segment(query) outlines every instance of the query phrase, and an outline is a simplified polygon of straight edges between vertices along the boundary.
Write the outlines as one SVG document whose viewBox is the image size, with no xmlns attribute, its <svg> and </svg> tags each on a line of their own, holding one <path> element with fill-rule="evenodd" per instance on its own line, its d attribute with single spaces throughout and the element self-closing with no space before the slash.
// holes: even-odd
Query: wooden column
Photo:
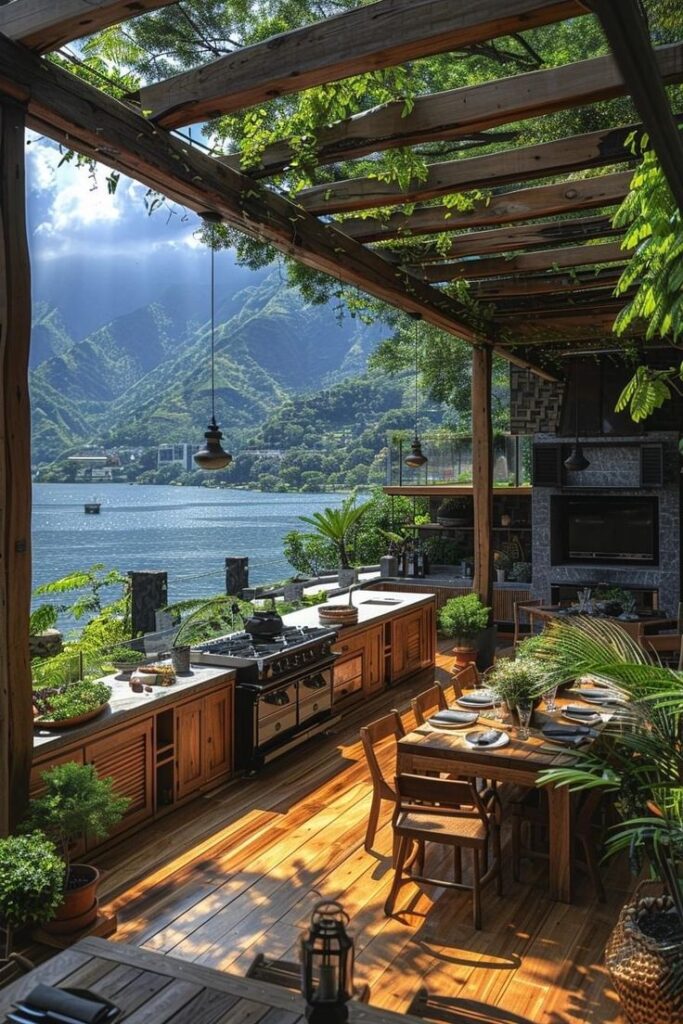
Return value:
<svg viewBox="0 0 683 1024">
<path fill-rule="evenodd" d="M 474 568 L 473 591 L 478 594 L 484 604 L 491 606 L 493 594 L 492 492 L 493 480 L 493 438 L 491 416 L 492 350 L 487 345 L 473 348 L 472 359 L 472 440 L 474 531 Z"/>
<path fill-rule="evenodd" d="M 31 470 L 28 365 L 31 323 L 30 266 L 26 232 L 24 151 L 25 110 L 22 106 L 4 99 L 0 104 L 0 752 L 0 836 L 15 826 L 25 810 L 32 753 L 32 710 L 30 665 L 28 640 L 31 587 Z"/>
</svg>

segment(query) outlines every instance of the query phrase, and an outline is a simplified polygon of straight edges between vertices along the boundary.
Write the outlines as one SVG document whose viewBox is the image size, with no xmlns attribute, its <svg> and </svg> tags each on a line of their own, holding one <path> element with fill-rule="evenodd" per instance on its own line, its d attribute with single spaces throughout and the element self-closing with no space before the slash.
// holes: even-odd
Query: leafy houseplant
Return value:
<svg viewBox="0 0 683 1024">
<path fill-rule="evenodd" d="M 60 722 L 64 725 L 71 724 L 72 720 L 82 720 L 85 715 L 94 716 L 105 708 L 111 696 L 111 687 L 96 680 L 84 679 L 59 687 L 36 688 L 33 692 L 33 704 L 38 713 L 36 717 L 38 722 L 43 724 Z"/>
<path fill-rule="evenodd" d="M 632 1024 L 681 1021 L 683 1013 L 683 882 L 679 876 L 683 850 L 683 746 L 680 739 L 683 710 L 683 673 L 653 663 L 638 643 L 615 623 L 599 619 L 579 618 L 551 623 L 536 647 L 535 655 L 544 661 L 549 678 L 558 683 L 587 673 L 607 683 L 622 703 L 620 714 L 604 726 L 602 747 L 585 754 L 578 754 L 572 766 L 547 770 L 541 775 L 540 784 L 565 785 L 576 791 L 599 787 L 612 794 L 620 819 L 606 845 L 606 856 L 628 849 L 634 869 L 638 871 L 646 861 L 663 895 L 646 897 L 640 888 L 625 907 L 609 941 L 605 958 L 615 987 Z"/>
<path fill-rule="evenodd" d="M 522 702 L 535 702 L 547 688 L 546 669 L 543 663 L 536 658 L 528 657 L 500 658 L 487 675 L 487 682 L 500 699 L 506 703 L 511 712 Z"/>
<path fill-rule="evenodd" d="M 347 580 L 349 572 L 353 573 L 350 583 L 354 581 L 355 574 L 351 565 L 349 549 L 349 540 L 351 531 L 358 526 L 364 515 L 371 505 L 370 501 L 355 505 L 355 499 L 351 497 L 343 502 L 342 506 L 338 509 L 326 508 L 321 512 L 316 512 L 310 516 L 299 516 L 301 520 L 314 528 L 316 534 L 332 543 L 337 554 L 340 569 L 347 570 Z M 339 585 L 349 585 L 342 582 L 342 574 L 340 573 Z"/>
<path fill-rule="evenodd" d="M 14 930 L 28 924 L 40 924 L 49 920 L 63 899 L 65 864 L 59 857 L 53 844 L 40 831 L 21 836 L 11 836 L 0 839 L 0 930 L 4 931 L 4 950 L 0 944 L 0 961 L 9 959 L 12 947 L 12 938 Z"/>
<path fill-rule="evenodd" d="M 472 593 L 448 599 L 438 613 L 438 622 L 440 630 L 445 636 L 454 638 L 455 642 L 454 650 L 455 662 L 458 667 L 463 667 L 476 659 L 475 637 L 488 627 L 491 609 L 483 605 L 477 594 Z"/>
<path fill-rule="evenodd" d="M 41 776 L 46 791 L 30 802 L 25 827 L 27 831 L 40 830 L 52 841 L 60 852 L 65 868 L 63 875 L 63 901 L 54 919 L 46 926 L 48 930 L 67 933 L 82 930 L 97 917 L 97 902 L 96 891 L 100 871 L 89 865 L 71 863 L 71 856 L 74 846 L 85 835 L 96 838 L 104 838 L 121 819 L 130 802 L 129 798 L 114 794 L 112 778 L 99 778 L 93 765 L 67 762 L 55 766 L 45 772 Z"/>
</svg>

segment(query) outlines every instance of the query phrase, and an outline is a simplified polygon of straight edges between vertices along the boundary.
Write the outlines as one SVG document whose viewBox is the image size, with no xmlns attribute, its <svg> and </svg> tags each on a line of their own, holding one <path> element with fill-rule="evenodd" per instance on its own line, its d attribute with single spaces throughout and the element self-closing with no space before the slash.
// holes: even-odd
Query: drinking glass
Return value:
<svg viewBox="0 0 683 1024">
<path fill-rule="evenodd" d="M 553 714 L 557 712 L 556 699 L 557 691 L 558 687 L 555 685 L 546 690 L 542 695 L 545 703 L 545 711 L 549 714 Z"/>
<path fill-rule="evenodd" d="M 525 740 L 529 739 L 529 726 L 533 709 L 533 703 L 529 700 L 520 700 L 517 704 L 517 710 L 519 721 L 519 726 L 517 732 L 518 739 Z"/>
</svg>

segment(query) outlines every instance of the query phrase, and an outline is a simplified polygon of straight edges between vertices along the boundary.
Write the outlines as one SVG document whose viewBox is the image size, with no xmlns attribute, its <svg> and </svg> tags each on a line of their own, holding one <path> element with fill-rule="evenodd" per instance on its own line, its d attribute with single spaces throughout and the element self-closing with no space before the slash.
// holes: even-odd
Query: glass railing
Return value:
<svg viewBox="0 0 683 1024">
<path fill-rule="evenodd" d="M 425 466 L 413 470 L 403 462 L 411 449 L 411 436 L 391 437 L 388 443 L 387 466 L 387 485 L 395 486 L 410 485 L 460 485 L 467 486 L 472 484 L 472 441 L 470 437 L 440 433 L 421 436 L 422 450 L 428 461 Z M 532 437 L 528 435 L 515 435 L 501 434 L 494 437 L 493 466 L 493 479 L 495 488 L 531 485 L 531 465 Z"/>
</svg>

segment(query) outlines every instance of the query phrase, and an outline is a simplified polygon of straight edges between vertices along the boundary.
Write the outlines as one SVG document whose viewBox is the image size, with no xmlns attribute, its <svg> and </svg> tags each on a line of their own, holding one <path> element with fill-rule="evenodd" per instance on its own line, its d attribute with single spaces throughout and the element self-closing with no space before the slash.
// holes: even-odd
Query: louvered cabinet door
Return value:
<svg viewBox="0 0 683 1024">
<path fill-rule="evenodd" d="M 204 698 L 198 698 L 179 706 L 176 710 L 176 795 L 179 800 L 200 789 L 205 777 L 205 703 Z"/>
<path fill-rule="evenodd" d="M 152 762 L 153 720 L 149 718 L 111 734 L 103 739 L 84 745 L 85 762 L 94 765 L 100 778 L 111 776 L 115 793 L 129 798 L 130 803 L 121 821 L 109 832 L 111 837 L 153 816 L 153 775 Z M 88 837 L 86 845 L 89 850 L 103 842 L 102 838 Z"/>
<path fill-rule="evenodd" d="M 425 648 L 424 623 L 423 610 L 420 608 L 409 614 L 398 618 L 392 621 L 391 677 L 393 682 L 421 669 L 423 665 L 423 653 Z"/>
</svg>

